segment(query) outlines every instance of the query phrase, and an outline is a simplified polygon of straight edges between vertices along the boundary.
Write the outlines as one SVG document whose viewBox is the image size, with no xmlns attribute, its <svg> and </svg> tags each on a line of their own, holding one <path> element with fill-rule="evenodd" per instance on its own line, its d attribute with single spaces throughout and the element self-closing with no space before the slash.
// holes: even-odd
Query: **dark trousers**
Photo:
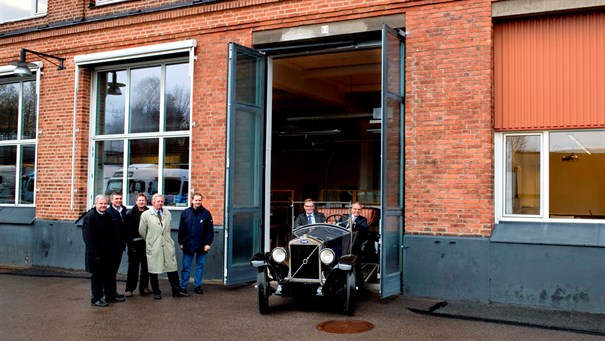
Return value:
<svg viewBox="0 0 605 341">
<path fill-rule="evenodd" d="M 172 272 L 168 272 L 167 274 L 168 278 L 172 291 L 172 293 L 177 293 L 180 289 L 180 287 L 178 271 L 174 271 Z M 150 273 L 149 276 L 153 294 L 161 294 L 161 290 L 159 288 L 158 274 Z"/>
<path fill-rule="evenodd" d="M 123 251 L 115 251 L 110 259 L 108 267 L 109 267 L 109 277 L 108 281 L 110 286 L 106 290 L 105 295 L 106 299 L 112 300 L 117 292 L 116 278 L 121 262 L 122 255 Z"/>
<path fill-rule="evenodd" d="M 95 264 L 94 268 L 91 274 L 91 289 L 92 293 L 91 302 L 93 303 L 101 299 L 108 293 L 115 293 L 112 288 L 115 287 L 115 277 L 112 283 L 109 268 L 106 264 L 97 263 L 99 264 Z"/>
<path fill-rule="evenodd" d="M 133 242 L 133 246 L 129 248 L 128 255 L 128 270 L 125 291 L 133 292 L 136 288 L 139 280 L 139 269 L 140 271 L 140 276 L 139 291 L 141 292 L 150 286 L 148 285 L 149 279 L 149 274 L 147 268 L 147 260 L 145 250 L 146 246 L 144 240 L 143 240 Z"/>
</svg>

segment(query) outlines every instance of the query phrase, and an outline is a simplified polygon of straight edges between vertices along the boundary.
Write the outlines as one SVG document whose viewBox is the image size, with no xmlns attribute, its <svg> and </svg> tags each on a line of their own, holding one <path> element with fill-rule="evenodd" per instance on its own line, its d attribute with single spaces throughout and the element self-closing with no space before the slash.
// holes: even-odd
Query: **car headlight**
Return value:
<svg viewBox="0 0 605 341">
<path fill-rule="evenodd" d="M 324 248 L 320 253 L 320 259 L 323 264 L 327 265 L 331 264 L 334 260 L 335 259 L 335 255 L 334 251 L 328 248 Z"/>
<path fill-rule="evenodd" d="M 273 249 L 271 253 L 271 256 L 274 261 L 278 263 L 282 263 L 286 258 L 287 253 L 285 249 L 281 247 L 276 247 L 278 248 Z"/>
</svg>

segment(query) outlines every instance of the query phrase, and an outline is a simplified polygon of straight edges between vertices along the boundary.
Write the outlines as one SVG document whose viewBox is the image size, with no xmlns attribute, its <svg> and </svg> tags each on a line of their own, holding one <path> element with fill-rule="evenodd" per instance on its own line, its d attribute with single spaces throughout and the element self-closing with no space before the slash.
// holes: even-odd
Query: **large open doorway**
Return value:
<svg viewBox="0 0 605 341">
<path fill-rule="evenodd" d="M 230 43 L 228 98 L 225 260 L 226 267 L 225 284 L 234 284 L 249 280 L 254 276 L 246 257 L 254 252 L 269 251 L 271 246 L 285 245 L 291 233 L 293 219 L 302 209 L 302 201 L 307 198 L 315 198 L 318 210 L 330 210 L 323 214 L 346 213 L 351 202 L 359 201 L 366 207 L 362 214 L 368 218 L 370 227 L 369 249 L 380 266 L 380 291 L 382 297 L 400 293 L 402 282 L 403 194 L 403 152 L 404 54 L 403 33 L 383 25 L 382 29 L 363 36 L 364 42 L 338 42 L 330 47 L 325 42 L 293 48 L 287 53 L 280 48 L 265 61 L 265 53 Z M 258 202 L 264 187 L 263 205 Z M 260 127 L 261 120 L 266 123 L 264 132 Z M 266 104 L 263 89 L 268 91 Z M 268 68 L 265 78 L 264 65 Z"/>
<path fill-rule="evenodd" d="M 367 217 L 370 227 L 370 237 L 364 247 L 364 257 L 373 263 L 379 263 L 379 246 L 381 122 L 380 118 L 381 96 L 381 50 L 379 41 L 364 47 L 339 48 L 318 52 L 273 57 L 272 61 L 271 132 L 271 176 L 270 239 L 271 247 L 287 245 L 294 218 L 303 211 L 302 202 L 307 198 L 315 199 L 317 210 L 328 216 L 333 213 L 349 213 L 350 203 L 358 201 L 364 205 L 363 215 Z M 380 277 L 372 275 L 374 282 Z"/>
</svg>

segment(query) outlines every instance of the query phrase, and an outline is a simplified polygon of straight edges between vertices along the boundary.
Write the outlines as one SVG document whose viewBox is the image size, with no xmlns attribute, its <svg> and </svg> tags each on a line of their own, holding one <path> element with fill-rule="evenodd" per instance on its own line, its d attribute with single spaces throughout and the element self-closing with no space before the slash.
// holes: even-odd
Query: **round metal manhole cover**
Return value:
<svg viewBox="0 0 605 341">
<path fill-rule="evenodd" d="M 331 333 L 342 334 L 350 334 L 361 333 L 366 332 L 373 329 L 374 325 L 370 322 L 358 320 L 331 320 L 320 323 L 317 327 L 318 330 L 327 332 Z"/>
</svg>

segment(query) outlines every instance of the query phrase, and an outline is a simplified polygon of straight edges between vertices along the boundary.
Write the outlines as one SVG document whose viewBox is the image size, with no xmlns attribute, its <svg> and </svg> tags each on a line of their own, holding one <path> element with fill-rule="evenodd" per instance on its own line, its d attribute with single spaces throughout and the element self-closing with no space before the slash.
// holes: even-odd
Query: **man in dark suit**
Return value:
<svg viewBox="0 0 605 341">
<path fill-rule="evenodd" d="M 304 208 L 305 212 L 300 214 L 295 220 L 294 224 L 296 228 L 297 227 L 304 225 L 315 223 L 326 223 L 326 218 L 324 214 L 319 212 L 316 212 L 314 202 L 311 198 L 304 200 Z"/>
<path fill-rule="evenodd" d="M 112 287 L 111 281 L 109 261 L 111 249 L 113 248 L 114 237 L 111 225 L 111 219 L 106 212 L 108 203 L 107 198 L 103 195 L 97 195 L 95 198 L 95 207 L 90 210 L 84 217 L 82 230 L 85 247 L 85 268 L 87 272 L 91 273 L 91 306 L 104 307 L 108 306 L 103 298 L 104 294 L 115 291 L 115 276 Z"/>
<path fill-rule="evenodd" d="M 117 293 L 116 278 L 121 262 L 122 256 L 126 246 L 127 234 L 127 227 L 125 222 L 126 218 L 127 209 L 122 203 L 122 195 L 118 192 L 112 193 L 110 198 L 111 204 L 107 209 L 107 214 L 111 217 L 114 240 L 113 247 L 110 253 L 110 258 L 109 263 L 112 282 L 113 292 L 106 293 L 105 298 L 106 302 L 124 302 L 125 300 L 124 295 Z"/>
<path fill-rule="evenodd" d="M 345 223 L 352 224 L 354 232 L 357 232 L 353 246 L 352 254 L 359 255 L 361 252 L 361 248 L 363 244 L 368 238 L 368 232 L 369 228 L 367 218 L 361 215 L 361 213 L 363 206 L 358 202 L 354 202 L 351 207 L 351 215 L 346 214 L 341 217 L 339 223 Z"/>
</svg>

